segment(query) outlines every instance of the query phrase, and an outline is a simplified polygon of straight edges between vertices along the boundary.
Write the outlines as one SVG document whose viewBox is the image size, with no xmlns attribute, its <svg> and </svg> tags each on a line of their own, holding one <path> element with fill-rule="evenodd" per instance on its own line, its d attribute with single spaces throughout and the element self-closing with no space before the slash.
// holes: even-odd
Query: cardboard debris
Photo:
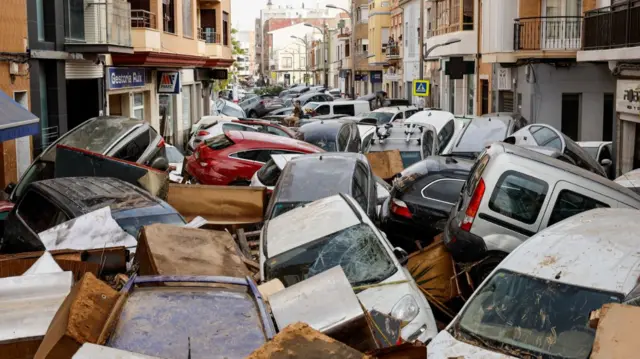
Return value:
<svg viewBox="0 0 640 359">
<path fill-rule="evenodd" d="M 142 188 L 153 195 L 166 200 L 170 175 L 166 172 L 132 162 L 117 159 L 113 157 L 105 156 L 97 153 L 63 145 L 57 145 L 56 150 L 56 155 L 55 178 L 66 177 L 81 177 L 85 176 L 102 177 L 114 177 Z"/>
<path fill-rule="evenodd" d="M 140 233 L 135 260 L 139 265 L 138 275 L 211 275 L 238 277 L 244 277 L 252 274 L 238 254 L 235 243 L 230 233 L 219 231 L 214 231 L 160 224 L 156 224 L 143 227 Z"/>
<path fill-rule="evenodd" d="M 56 226 L 38 234 L 42 243 L 47 250 L 64 249 L 71 249 L 82 250 L 122 246 L 130 248 L 135 248 L 137 242 L 135 238 L 123 230 L 113 218 L 111 214 L 111 209 L 107 206 L 87 214 L 80 216 Z"/>
<path fill-rule="evenodd" d="M 76 353 L 71 359 L 162 359 L 160 358 L 145 355 L 117 349 L 107 347 L 89 343 L 85 343 Z"/>
<path fill-rule="evenodd" d="M 599 312 L 599 317 L 596 334 L 590 358 L 593 359 L 610 359 L 637 358 L 640 352 L 640 343 L 637 339 L 637 330 L 640 326 L 640 307 L 611 303 L 603 306 Z"/>
<path fill-rule="evenodd" d="M 252 353 L 247 359 L 327 359 L 331 358 L 352 359 L 359 359 L 372 358 L 358 351 L 315 330 L 308 325 L 303 323 L 295 323 L 286 327 L 271 340 Z"/>
<path fill-rule="evenodd" d="M 39 359 L 67 359 L 73 356 L 83 343 L 105 344 L 101 335 L 111 314 L 121 297 L 119 293 L 97 278 L 92 273 L 87 273 L 73 288 L 56 313 L 34 358 Z"/>
<path fill-rule="evenodd" d="M 73 282 L 72 273 L 59 270 L 55 273 L 31 274 L 0 279 L 0 358 L 31 359 L 35 354 L 46 333 L 48 328 L 58 309 L 71 289 Z M 38 268 L 34 267 L 32 273 Z M 46 256 L 43 262 L 47 261 Z"/>
<path fill-rule="evenodd" d="M 371 152 L 366 155 L 374 174 L 379 177 L 385 180 L 390 180 L 397 174 L 403 171 L 404 167 L 399 150 L 388 150 L 390 151 L 375 152 Z"/>
<path fill-rule="evenodd" d="M 171 183 L 169 187 L 167 202 L 189 221 L 199 216 L 203 217 L 210 224 L 230 225 L 237 224 L 250 224 L 262 222 L 265 204 L 266 192 L 263 187 L 216 186 L 200 185 L 184 185 Z"/>
<path fill-rule="evenodd" d="M 85 273 L 91 273 L 97 276 L 120 273 L 126 272 L 127 255 L 127 251 L 125 247 L 112 247 L 108 248 L 91 250 L 56 250 L 48 252 L 28 252 L 16 254 L 0 255 L 0 278 L 10 277 L 20 275 L 27 270 L 46 253 L 50 254 L 57 264 L 62 270 L 73 272 L 74 280 L 79 280 L 83 277 Z"/>
<path fill-rule="evenodd" d="M 434 243 L 423 249 L 410 255 L 406 266 L 419 287 L 431 296 L 429 300 L 435 299 L 443 303 L 445 303 L 459 295 L 458 287 L 456 285 L 453 259 L 441 240 L 436 239 Z"/>
</svg>

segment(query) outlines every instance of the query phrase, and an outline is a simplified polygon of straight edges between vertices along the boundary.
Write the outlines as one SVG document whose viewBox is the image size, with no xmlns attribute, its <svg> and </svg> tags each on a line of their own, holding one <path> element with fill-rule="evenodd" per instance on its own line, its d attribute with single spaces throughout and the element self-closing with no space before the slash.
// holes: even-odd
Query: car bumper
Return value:
<svg viewBox="0 0 640 359">
<path fill-rule="evenodd" d="M 457 220 L 455 216 L 452 216 L 448 221 L 444 233 L 444 243 L 447 249 L 451 254 L 453 258 L 456 262 L 468 263 L 478 261 L 485 257 L 487 250 L 486 244 L 483 238 L 463 230 L 459 228 Z"/>
</svg>

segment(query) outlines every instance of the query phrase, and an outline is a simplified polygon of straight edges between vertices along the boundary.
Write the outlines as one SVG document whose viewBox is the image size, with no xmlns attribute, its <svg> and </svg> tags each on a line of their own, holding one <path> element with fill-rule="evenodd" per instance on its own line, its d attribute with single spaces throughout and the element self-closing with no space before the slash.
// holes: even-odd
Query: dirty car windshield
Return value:
<svg viewBox="0 0 640 359">
<path fill-rule="evenodd" d="M 466 127 L 452 150 L 452 154 L 455 154 L 467 157 L 475 157 L 484 150 L 486 146 L 494 142 L 504 140 L 506 136 L 507 126 L 504 122 L 497 120 L 474 119 Z"/>
<path fill-rule="evenodd" d="M 340 265 L 349 281 L 353 286 L 376 283 L 384 280 L 394 274 L 397 270 L 395 265 L 380 241 L 369 226 L 361 223 L 293 249 L 269 259 L 266 263 L 266 275 L 268 279 L 278 278 L 287 287 L 314 276 L 336 266 Z"/>
<path fill-rule="evenodd" d="M 156 215 L 140 217 L 132 217 L 117 219 L 116 221 L 118 224 L 124 231 L 137 238 L 138 230 L 144 226 L 153 224 L 158 223 L 178 225 L 183 225 L 187 223 L 184 220 L 180 215 L 176 214 L 165 214 L 163 215 Z"/>
<path fill-rule="evenodd" d="M 361 116 L 364 118 L 375 118 L 377 122 L 377 125 L 382 125 L 390 122 L 391 119 L 394 115 L 394 113 L 384 112 L 371 112 Z"/>
<path fill-rule="evenodd" d="M 596 331 L 588 326 L 590 311 L 601 308 L 604 303 L 621 302 L 621 295 L 594 290 L 536 278 L 503 270 L 495 273 L 471 300 L 454 329 L 460 329 L 455 334 L 474 341 L 480 341 L 499 351 L 511 350 L 522 355 L 522 351 L 530 352 L 531 356 L 538 358 L 589 358 Z"/>
</svg>

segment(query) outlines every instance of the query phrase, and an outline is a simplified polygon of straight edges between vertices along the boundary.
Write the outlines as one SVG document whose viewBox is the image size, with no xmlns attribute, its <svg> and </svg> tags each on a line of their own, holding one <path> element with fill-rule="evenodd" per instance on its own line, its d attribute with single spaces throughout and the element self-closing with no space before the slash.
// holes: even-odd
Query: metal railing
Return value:
<svg viewBox="0 0 640 359">
<path fill-rule="evenodd" d="M 100 45 L 104 44 L 131 47 L 130 3 L 122 0 L 108 1 L 85 2 L 83 9 L 84 13 L 80 19 L 71 16 L 67 19 L 68 23 L 67 29 L 65 32 L 65 43 L 77 45 Z"/>
<path fill-rule="evenodd" d="M 619 48 L 624 47 L 640 46 L 640 0 L 631 0 L 624 3 L 601 8 L 585 12 L 584 24 L 583 50 L 589 50 Z"/>
<path fill-rule="evenodd" d="M 389 59 L 399 59 L 400 57 L 400 47 L 398 43 L 394 43 L 394 44 L 389 43 L 387 46 L 386 53 L 386 57 Z"/>
<path fill-rule="evenodd" d="M 212 28 L 206 27 L 204 28 L 200 28 L 199 31 L 199 39 L 204 41 L 207 43 L 211 43 L 220 44 L 221 42 L 221 34 L 215 32 L 215 28 Z"/>
<path fill-rule="evenodd" d="M 157 29 L 157 21 L 156 14 L 146 10 L 138 9 L 131 10 L 131 28 L 150 28 Z"/>
<path fill-rule="evenodd" d="M 514 30 L 514 50 L 577 50 L 581 48 L 582 34 L 582 26 L 583 18 L 578 16 L 552 16 L 550 17 L 532 17 L 515 19 Z"/>
</svg>

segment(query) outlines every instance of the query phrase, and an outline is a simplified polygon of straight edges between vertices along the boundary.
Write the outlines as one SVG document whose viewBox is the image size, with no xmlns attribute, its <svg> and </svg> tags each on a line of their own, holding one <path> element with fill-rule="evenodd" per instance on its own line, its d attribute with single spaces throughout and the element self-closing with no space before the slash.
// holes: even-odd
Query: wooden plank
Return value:
<svg viewBox="0 0 640 359">
<path fill-rule="evenodd" d="M 251 251 L 246 238 L 244 229 L 241 228 L 237 229 L 236 234 L 237 241 L 243 254 L 244 254 L 246 258 L 251 258 Z"/>
<path fill-rule="evenodd" d="M 590 358 L 595 359 L 628 358 L 637 358 L 640 354 L 640 341 L 637 340 L 637 328 L 640 327 L 640 307 L 613 303 L 611 304 L 605 304 L 600 311 L 597 329 L 592 351 Z"/>
</svg>

